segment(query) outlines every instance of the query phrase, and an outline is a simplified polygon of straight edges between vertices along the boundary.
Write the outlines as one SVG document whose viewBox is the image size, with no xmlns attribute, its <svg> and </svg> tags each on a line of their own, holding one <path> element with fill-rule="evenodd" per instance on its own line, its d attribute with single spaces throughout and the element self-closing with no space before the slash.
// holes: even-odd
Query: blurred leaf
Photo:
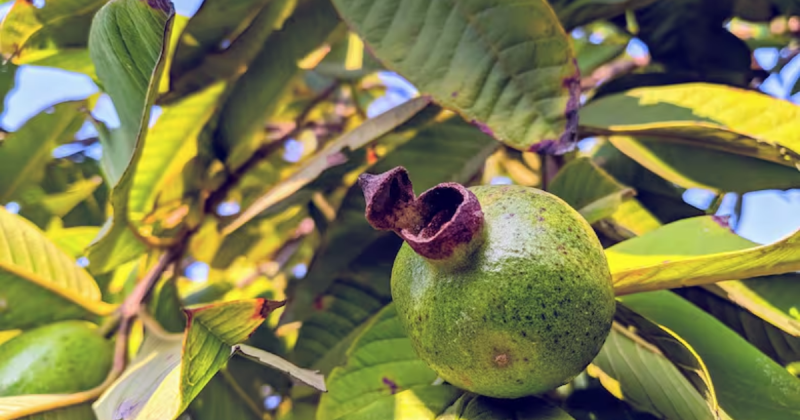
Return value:
<svg viewBox="0 0 800 420">
<path fill-rule="evenodd" d="M 300 368 L 294 365 L 280 357 L 260 349 L 244 344 L 239 344 L 234 347 L 234 352 L 262 364 L 286 373 L 295 379 L 307 385 L 324 392 L 326 391 L 325 378 L 318 372 Z"/>
<path fill-rule="evenodd" d="M 712 216 L 688 219 L 676 222 L 644 235 L 616 245 L 606 250 L 606 254 L 614 281 L 615 292 L 618 296 L 645 291 L 692 286 L 727 280 L 779 274 L 800 270 L 800 231 L 768 245 L 737 248 L 736 240 L 729 241 L 729 251 L 707 252 L 704 243 L 714 240 L 713 224 L 721 223 L 719 219 Z"/>
<path fill-rule="evenodd" d="M 797 105 L 754 91 L 710 84 L 693 83 L 668 86 L 633 89 L 622 94 L 611 95 L 591 102 L 581 109 L 580 122 L 584 134 L 617 135 L 643 135 L 663 141 L 688 143 L 694 146 L 719 150 L 792 166 L 800 163 L 800 140 L 793 134 L 800 130 L 796 117 L 800 111 Z"/>
<path fill-rule="evenodd" d="M 397 420 L 433 420 L 449 406 L 461 394 L 460 390 L 449 385 L 418 385 L 394 395 L 383 396 L 371 404 L 358 410 L 336 418 L 338 420 L 366 420 L 391 418 Z M 328 419 L 327 416 L 321 419 Z"/>
<path fill-rule="evenodd" d="M 755 315 L 794 336 L 800 337 L 800 275 L 795 273 L 785 274 L 786 275 L 751 278 L 745 280 L 720 282 L 708 287 L 719 295 L 746 309 Z"/>
<path fill-rule="evenodd" d="M 187 411 L 191 419 L 198 420 L 216 420 L 225 419 L 248 420 L 263 420 L 262 414 L 256 414 L 233 388 L 225 379 L 223 375 L 219 373 L 211 379 L 190 405 Z"/>
<path fill-rule="evenodd" d="M 437 374 L 427 366 L 425 362 L 418 358 L 398 318 L 394 305 L 390 304 L 373 317 L 362 332 L 347 351 L 347 361 L 345 365 L 335 368 L 327 379 L 328 393 L 322 394 L 317 413 L 317 420 L 333 420 L 343 418 L 359 418 L 355 413 L 364 413 L 376 406 L 389 405 L 380 410 L 391 409 L 391 396 L 397 395 L 397 399 L 403 391 L 409 391 L 420 398 L 426 398 L 429 392 L 432 397 L 438 388 L 432 388 L 426 393 L 414 393 L 413 387 L 431 385 L 437 378 Z M 461 391 L 442 385 L 441 393 L 451 399 L 429 417 L 398 417 L 401 418 L 430 418 L 442 412 Z M 383 397 L 390 397 L 386 403 L 378 403 Z"/>
<path fill-rule="evenodd" d="M 676 333 L 690 344 L 706 364 L 715 387 L 721 408 L 733 419 L 793 419 L 800 415 L 800 381 L 780 366 L 710 315 L 670 291 L 658 291 L 621 297 L 622 302 L 635 311 Z"/>
<path fill-rule="evenodd" d="M 98 76 L 112 100 L 121 122 L 120 133 L 129 139 L 135 139 L 135 146 L 125 171 L 113 187 L 111 203 L 114 213 L 88 251 L 91 270 L 96 273 L 104 273 L 133 258 L 145 249 L 128 228 L 128 201 L 136 170 L 142 155 L 151 109 L 163 67 L 163 58 L 170 32 L 174 10 L 171 3 L 164 0 L 145 2 L 137 0 L 110 0 L 94 17 L 89 42 L 92 59 L 96 67 Z"/>
<path fill-rule="evenodd" d="M 204 125 L 219 106 L 217 102 L 225 84 L 215 84 L 179 102 L 162 107 L 162 112 L 154 126 L 149 131 L 146 142 L 142 145 L 141 156 L 132 182 L 128 204 L 131 220 L 140 221 L 152 208 L 158 196 L 163 190 L 167 179 L 181 172 L 190 161 L 198 152 L 198 137 Z"/>
<path fill-rule="evenodd" d="M 45 395 L 25 395 L 0 398 L 0 418 L 5 419 L 32 420 L 95 420 L 96 418 L 92 410 L 91 404 L 88 402 L 54 410 L 50 410 L 36 414 L 27 414 L 33 411 L 39 412 L 42 406 L 47 406 L 51 404 L 58 405 L 62 404 L 66 400 L 73 399 L 72 395 L 66 394 L 49 394 Z"/>
<path fill-rule="evenodd" d="M 169 102 L 195 92 L 217 81 L 234 77 L 249 65 L 273 32 L 280 29 L 286 19 L 294 10 L 297 0 L 252 0 L 236 2 L 216 1 L 203 1 L 197 13 L 193 15 L 180 38 L 170 70 L 170 92 L 159 99 Z"/>
<path fill-rule="evenodd" d="M 473 394 L 464 394 L 449 408 L 435 420 L 575 420 L 568 413 L 537 397 L 527 397 L 511 400 L 495 399 Z"/>
<path fill-rule="evenodd" d="M 618 57 L 626 50 L 627 43 L 605 43 L 596 44 L 583 39 L 577 39 L 572 41 L 575 49 L 579 67 L 581 74 L 588 76 L 594 71 Z"/>
<path fill-rule="evenodd" d="M 71 185 L 67 191 L 60 193 L 48 195 L 42 199 L 40 203 L 44 207 L 53 215 L 59 217 L 63 217 L 75 208 L 79 204 L 93 195 L 95 191 L 103 182 L 102 178 L 98 176 L 76 182 Z"/>
<path fill-rule="evenodd" d="M 84 255 L 85 250 L 91 241 L 95 238 L 99 231 L 99 227 L 86 226 L 84 227 L 61 228 L 49 229 L 45 232 L 46 237 L 50 240 L 63 251 L 72 258 L 78 258 Z"/>
<path fill-rule="evenodd" d="M 629 338 L 637 336 L 646 343 L 655 347 L 655 351 L 673 363 L 681 373 L 704 399 L 711 413 L 718 413 L 719 407 L 713 384 L 709 373 L 702 359 L 688 343 L 676 334 L 644 317 L 618 302 L 615 320 L 618 328 L 624 328 L 623 334 L 627 334 Z"/>
<path fill-rule="evenodd" d="M 575 28 L 597 20 L 607 19 L 624 14 L 628 10 L 634 10 L 654 2 L 656 0 L 552 0 L 551 3 L 565 29 L 569 31 Z"/>
<path fill-rule="evenodd" d="M 279 107 L 280 100 L 287 90 L 292 80 L 300 71 L 298 62 L 322 44 L 340 24 L 337 14 L 328 0 L 310 0 L 302 3 L 286 21 L 282 29 L 273 33 L 267 40 L 244 74 L 240 77 L 230 93 L 221 112 L 219 130 L 215 139 L 219 142 L 218 147 L 227 153 L 226 163 L 232 168 L 236 168 L 257 148 L 257 141 L 253 138 L 257 132 L 261 131 L 264 120 L 272 117 Z"/>
<path fill-rule="evenodd" d="M 717 191 L 742 193 L 759 190 L 778 189 L 782 190 L 800 187 L 800 173 L 797 169 L 750 157 L 684 144 L 661 142 L 658 138 L 642 137 L 612 136 L 608 139 L 614 146 L 646 168 L 667 180 L 684 188 L 700 188 Z"/>
<path fill-rule="evenodd" d="M 60 320 L 71 319 L 90 319 L 95 315 L 108 315 L 113 311 L 113 307 L 101 301 L 100 290 L 90 275 L 72 259 L 46 238 L 41 231 L 25 219 L 7 212 L 4 208 L 0 208 L 0 278 L 0 330 L 20 328 L 24 329 Z"/>
<path fill-rule="evenodd" d="M 185 330 L 186 326 L 186 317 L 183 310 L 177 285 L 177 278 L 173 277 L 159 281 L 154 288 L 147 306 L 148 311 L 164 330 L 171 333 L 178 333 Z"/>
<path fill-rule="evenodd" d="M 563 403 L 562 408 L 567 411 L 577 420 L 656 420 L 656 417 L 646 412 L 637 410 L 626 402 L 618 399 L 605 389 L 598 380 L 586 374 L 580 376 L 581 380 L 585 379 L 587 387 L 575 387 Z M 595 366 L 591 366 L 587 369 L 593 370 Z"/>
<path fill-rule="evenodd" d="M 599 378 L 604 387 L 618 398 L 627 402 L 638 409 L 654 414 L 660 418 L 688 420 L 713 420 L 714 416 L 703 398 L 671 362 L 650 345 L 634 339 L 635 335 L 615 327 L 612 330 L 603 347 L 588 369 L 589 374 Z"/>
<path fill-rule="evenodd" d="M 748 341 L 762 352 L 783 366 L 787 366 L 791 363 L 800 361 L 800 337 L 790 335 L 751 313 L 746 309 L 727 299 L 702 288 L 693 287 L 674 291 L 681 296 L 715 317 Z M 789 291 L 800 290 L 797 275 L 786 279 L 795 283 L 785 285 L 792 286 Z M 773 280 L 765 277 L 763 280 L 768 281 Z M 797 296 L 798 292 L 788 294 Z"/>
<path fill-rule="evenodd" d="M 0 62 L 0 99 L 0 113 L 4 112 L 5 108 L 5 98 L 15 85 L 17 66 L 9 62 Z M 0 28 L 0 35 L 2 32 L 2 28 Z"/>
<path fill-rule="evenodd" d="M 280 303 L 259 299 L 214 304 L 186 311 L 188 320 L 186 329 L 183 335 L 160 336 L 148 331 L 139 352 L 123 374 L 93 405 L 98 418 L 123 418 L 132 420 L 174 418 L 184 411 L 203 388 L 226 363 L 231 355 L 232 346 L 245 340 L 262 323 L 264 319 Z"/>
<path fill-rule="evenodd" d="M 368 170 L 373 173 L 381 173 L 400 165 L 404 166 L 411 175 L 416 191 L 422 192 L 442 182 L 467 182 L 483 167 L 485 160 L 500 146 L 492 138 L 457 117 L 451 117 L 444 121 L 421 128 L 412 139 L 399 146 Z M 388 233 L 375 230 L 367 222 L 364 216 L 365 202 L 359 185 L 352 185 L 347 191 L 336 218 L 331 224 L 323 239 L 323 243 L 309 267 L 307 277 L 288 293 L 292 296 L 283 317 L 286 322 L 293 320 L 304 320 L 311 313 L 314 300 L 327 289 L 337 274 L 346 269 L 350 262 L 371 246 L 374 241 Z"/>
<path fill-rule="evenodd" d="M 361 0 L 332 0 L 343 18 L 384 65 L 398 72 L 425 94 L 430 94 L 437 103 L 456 111 L 469 121 L 475 121 L 483 130 L 516 149 L 562 153 L 573 148 L 580 89 L 580 78 L 570 40 L 547 2 L 542 0 L 525 0 L 517 2 L 417 0 L 375 0 L 367 8 Z"/>
<path fill-rule="evenodd" d="M 592 223 L 613 215 L 622 202 L 633 195 L 634 191 L 619 183 L 603 170 L 593 163 L 589 157 L 579 157 L 565 165 L 553 179 L 548 187 L 548 191 L 558 196 L 581 213 L 588 222 Z"/>
<path fill-rule="evenodd" d="M 0 53 L 17 65 L 28 64 L 57 67 L 67 70 L 82 72 L 94 77 L 94 71 L 87 49 L 87 40 L 93 15 L 98 11 L 105 2 L 104 0 L 62 0 L 58 1 L 48 1 L 39 6 L 31 1 L 15 1 L 4 18 L 0 30 Z"/>
<path fill-rule="evenodd" d="M 40 183 L 44 177 L 46 164 L 53 159 L 52 151 L 56 146 L 70 141 L 81 126 L 85 116 L 80 110 L 87 105 L 82 101 L 58 103 L 51 109 L 41 112 L 29 120 L 17 131 L 10 133 L 2 142 L 2 153 L 0 153 L 0 203 L 5 203 L 18 198 L 22 188 L 27 185 Z"/>
<path fill-rule="evenodd" d="M 637 37 L 647 44 L 653 60 L 663 65 L 668 73 L 683 73 L 694 77 L 701 81 L 730 84 L 746 88 L 751 76 L 751 53 L 746 44 L 725 28 L 725 24 L 733 12 L 732 1 L 700 0 L 674 0 L 667 2 L 657 1 L 634 11 L 638 29 Z"/>
<path fill-rule="evenodd" d="M 275 205 L 316 179 L 325 171 L 341 163 L 342 153 L 358 149 L 391 131 L 411 118 L 427 106 L 431 102 L 428 98 L 418 97 L 394 108 L 374 118 L 368 120 L 355 129 L 343 135 L 336 140 L 327 144 L 325 148 L 304 163 L 289 177 L 272 188 L 249 207 L 243 211 L 232 221 L 224 227 L 224 232 L 232 232 L 263 211 Z"/>
</svg>

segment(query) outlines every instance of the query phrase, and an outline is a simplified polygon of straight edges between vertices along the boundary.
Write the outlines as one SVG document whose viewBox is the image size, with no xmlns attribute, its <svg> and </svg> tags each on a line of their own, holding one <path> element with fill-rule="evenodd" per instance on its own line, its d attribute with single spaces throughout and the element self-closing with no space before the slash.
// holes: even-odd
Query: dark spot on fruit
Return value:
<svg viewBox="0 0 800 420">
<path fill-rule="evenodd" d="M 527 321 L 531 321 L 532 319 L 533 318 L 529 315 L 526 315 L 525 317 Z"/>
<path fill-rule="evenodd" d="M 524 361 L 527 362 L 529 361 L 528 358 L 523 358 Z"/>
<path fill-rule="evenodd" d="M 542 320 L 546 320 L 546 316 L 543 312 L 540 316 Z"/>
<path fill-rule="evenodd" d="M 521 331 L 520 333 L 523 337 L 527 337 L 527 333 L 525 331 Z"/>
<path fill-rule="evenodd" d="M 516 379 L 516 383 L 521 384 L 524 382 L 520 379 Z"/>
<path fill-rule="evenodd" d="M 494 358 L 494 362 L 496 366 L 500 367 L 504 367 L 508 365 L 509 363 L 509 358 L 505 353 L 501 353 L 501 354 L 495 356 Z"/>
<path fill-rule="evenodd" d="M 540 216 L 539 216 L 537 220 L 540 222 L 544 222 L 545 220 L 545 218 Z"/>
<path fill-rule="evenodd" d="M 487 318 L 486 315 L 482 315 L 484 316 L 482 318 L 484 322 L 487 322 Z"/>
<path fill-rule="evenodd" d="M 540 209 L 541 212 L 545 212 L 546 210 L 546 208 L 542 207 Z"/>
</svg>

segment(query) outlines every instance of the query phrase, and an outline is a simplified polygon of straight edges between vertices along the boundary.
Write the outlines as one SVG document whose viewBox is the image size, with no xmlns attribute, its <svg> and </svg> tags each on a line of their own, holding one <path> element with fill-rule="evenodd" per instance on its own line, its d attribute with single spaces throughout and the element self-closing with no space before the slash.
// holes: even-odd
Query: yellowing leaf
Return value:
<svg viewBox="0 0 800 420">
<path fill-rule="evenodd" d="M 693 83 L 685 84 L 639 88 L 601 98 L 591 102 L 581 109 L 580 116 L 581 131 L 585 135 L 640 135 L 657 137 L 662 141 L 688 142 L 693 145 L 749 156 L 790 166 L 800 165 L 800 139 L 797 135 L 800 130 L 800 107 L 788 101 L 776 98 L 754 91 L 719 85 Z"/>
<path fill-rule="evenodd" d="M 102 302 L 100 290 L 92 277 L 71 258 L 46 238 L 42 232 L 29 222 L 0 208 L 0 315 L 0 329 L 29 328 L 43 323 L 66 319 L 89 318 L 95 315 L 108 315 L 114 307 Z"/>
<path fill-rule="evenodd" d="M 730 241 L 728 251 L 705 254 L 702 241 L 712 239 L 721 233 L 712 225 L 726 222 L 714 217 L 700 217 L 676 222 L 636 238 L 621 243 L 607 249 L 606 253 L 613 279 L 616 294 L 621 295 L 663 289 L 706 284 L 722 281 L 786 273 L 800 270 L 800 230 L 774 243 L 762 246 L 750 246 L 745 249 L 737 248 L 735 240 Z"/>
</svg>

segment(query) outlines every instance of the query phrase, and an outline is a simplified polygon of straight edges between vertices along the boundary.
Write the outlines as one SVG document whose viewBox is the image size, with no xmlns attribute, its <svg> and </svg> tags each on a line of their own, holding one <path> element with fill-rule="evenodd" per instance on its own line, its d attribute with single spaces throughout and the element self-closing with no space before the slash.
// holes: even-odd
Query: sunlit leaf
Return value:
<svg viewBox="0 0 800 420">
<path fill-rule="evenodd" d="M 94 194 L 95 190 L 101 185 L 103 180 L 99 175 L 91 178 L 79 181 L 72 184 L 65 192 L 47 195 L 39 203 L 53 215 L 59 217 L 63 217 L 75 208 L 79 204 Z"/>
<path fill-rule="evenodd" d="M 295 379 L 318 390 L 325 392 L 326 389 L 324 377 L 318 372 L 300 368 L 280 357 L 260 349 L 244 344 L 234 345 L 234 352 L 242 355 L 265 365 L 286 373 Z"/>
<path fill-rule="evenodd" d="M 52 150 L 58 145 L 70 141 L 81 126 L 85 117 L 80 110 L 87 105 L 81 100 L 80 102 L 67 102 L 56 105 L 52 108 L 38 114 L 26 122 L 19 130 L 8 135 L 2 143 L 2 153 L 0 153 L 0 203 L 5 203 L 18 198 L 22 188 L 27 185 L 35 184 L 41 181 L 45 174 L 45 165 L 52 160 Z"/>
<path fill-rule="evenodd" d="M 0 329 L 27 328 L 58 320 L 86 318 L 90 318 L 95 315 L 107 315 L 113 310 L 112 306 L 102 302 L 99 288 L 91 276 L 72 259 L 45 237 L 43 233 L 29 222 L 0 208 L 0 291 L 0 305 L 2 316 L 0 320 Z"/>
<path fill-rule="evenodd" d="M 99 231 L 98 227 L 85 226 L 85 227 L 60 228 L 54 229 L 48 229 L 45 233 L 48 239 L 52 241 L 57 246 L 68 255 L 73 258 L 77 258 L 83 255 L 86 248 L 97 235 Z"/>
<path fill-rule="evenodd" d="M 215 84 L 179 102 L 163 107 L 157 123 L 150 129 L 142 149 L 140 159 L 131 185 L 128 205 L 131 219 L 137 221 L 141 220 L 151 209 L 157 197 L 164 187 L 166 179 L 179 173 L 197 153 L 197 139 L 204 125 L 217 109 L 217 102 L 225 84 Z"/>
<path fill-rule="evenodd" d="M 620 299 L 625 305 L 677 334 L 692 346 L 705 363 L 711 375 L 721 408 L 733 419 L 792 419 L 800 415 L 800 381 L 783 368 L 713 317 L 668 290 L 624 296 Z"/>
<path fill-rule="evenodd" d="M 548 191 L 558 196 L 580 212 L 582 216 L 592 223 L 613 215 L 625 199 L 629 198 L 634 194 L 633 190 L 621 184 L 596 165 L 587 157 L 579 157 L 563 167 L 553 179 L 548 187 Z"/>
<path fill-rule="evenodd" d="M 280 303 L 259 299 L 212 304 L 208 306 L 187 310 L 188 324 L 183 335 L 173 335 L 166 337 L 147 332 L 141 349 L 126 371 L 93 405 L 98 418 L 123 418 L 132 420 L 174 418 L 184 411 L 203 388 L 226 363 L 232 354 L 232 346 L 244 341 L 263 321 L 272 309 L 279 307 Z"/>
<path fill-rule="evenodd" d="M 180 37 L 170 71 L 170 91 L 162 99 L 169 102 L 192 93 L 219 80 L 233 77 L 245 69 L 259 52 L 270 35 L 276 30 L 281 28 L 285 20 L 295 8 L 297 0 L 251 0 L 238 2 L 216 1 L 204 1 L 197 13 L 193 15 Z"/>
<path fill-rule="evenodd" d="M 442 182 L 469 182 L 483 165 L 486 158 L 496 150 L 499 144 L 490 137 L 457 117 L 451 117 L 444 121 L 430 124 L 419 129 L 411 139 L 399 146 L 369 169 L 370 173 L 381 173 L 402 165 L 407 169 L 418 192 L 424 191 Z M 326 232 L 321 248 L 310 265 L 308 274 L 293 292 L 284 317 L 287 321 L 291 319 L 303 320 L 311 313 L 314 300 L 327 289 L 337 274 L 343 270 L 377 239 L 388 233 L 377 231 L 368 224 L 364 216 L 365 202 L 359 185 L 353 185 L 347 191 L 336 218 Z"/>
<path fill-rule="evenodd" d="M 329 37 L 340 24 L 338 17 L 329 0 L 311 0 L 302 3 L 286 21 L 282 29 L 273 33 L 267 40 L 244 74 L 240 77 L 230 93 L 221 112 L 218 134 L 221 142 L 220 147 L 228 153 L 227 163 L 236 169 L 256 148 L 253 136 L 260 131 L 265 119 L 269 119 L 279 107 L 282 97 L 290 85 L 291 80 L 301 71 L 297 62 L 318 47 Z"/>
<path fill-rule="evenodd" d="M 668 86 L 637 88 L 621 94 L 606 96 L 591 102 L 581 109 L 580 124 L 585 134 L 650 136 L 666 142 L 687 142 L 693 146 L 714 149 L 792 166 L 800 163 L 800 141 L 795 134 L 800 128 L 799 122 L 800 107 L 789 102 L 754 91 L 719 85 L 692 83 Z"/>
<path fill-rule="evenodd" d="M 391 408 L 391 398 L 380 404 L 381 398 L 397 394 L 399 399 L 408 398 L 409 404 L 415 393 L 412 387 L 431 385 L 437 379 L 437 374 L 418 358 L 397 316 L 395 306 L 391 304 L 372 318 L 364 330 L 347 351 L 347 360 L 346 364 L 333 370 L 326 381 L 329 392 L 322 395 L 317 415 L 317 420 L 333 420 L 353 416 L 357 413 L 365 411 L 376 405 L 382 406 L 388 403 L 390 407 L 382 407 L 381 411 Z M 457 395 L 454 391 L 442 391 L 454 400 Z M 402 391 L 411 391 L 403 397 L 399 397 Z M 420 393 L 418 398 L 425 398 L 425 394 Z M 442 411 L 432 413 L 434 417 Z M 450 403 L 446 402 L 441 411 Z"/>
<path fill-rule="evenodd" d="M 738 247 L 735 239 L 727 243 L 727 249 L 709 253 L 704 248 L 704 242 L 713 240 L 713 235 L 720 235 L 719 229 L 713 229 L 713 225 L 727 222 L 711 216 L 678 221 L 637 238 L 629 240 L 609 248 L 606 252 L 617 296 L 645 291 L 692 286 L 730 280 L 787 273 L 800 270 L 800 231 L 771 244 L 744 248 Z"/>
<path fill-rule="evenodd" d="M 646 168 L 667 180 L 684 188 L 700 188 L 725 192 L 745 193 L 751 191 L 773 189 L 788 189 L 800 187 L 800 171 L 794 168 L 750 157 L 688 145 L 663 142 L 656 138 L 642 137 L 612 136 L 608 139 L 613 145 Z"/>
<path fill-rule="evenodd" d="M 326 170 L 337 164 L 342 153 L 362 147 L 394 129 L 411 118 L 429 104 L 430 100 L 424 97 L 418 97 L 363 123 L 361 126 L 345 134 L 329 144 L 312 158 L 308 160 L 288 178 L 271 189 L 240 214 L 225 227 L 225 231 L 230 232 L 236 229 L 263 211 L 278 203 L 317 178 Z"/>
<path fill-rule="evenodd" d="M 514 148 L 561 153 L 573 147 L 580 90 L 580 78 L 571 44 L 555 13 L 545 0 L 526 0 L 511 2 L 451 0 L 379 0 L 367 2 L 358 0 L 332 0 L 343 18 L 384 65 L 400 73 L 423 93 L 431 95 L 437 103 L 456 111 L 470 121 L 476 121 L 485 131 Z"/>
<path fill-rule="evenodd" d="M 372 403 L 358 410 L 336 418 L 338 420 L 365 420 L 391 418 L 398 420 L 433 420 L 449 406 L 461 394 L 460 390 L 449 385 L 418 385 L 393 395 L 383 396 Z M 321 417 L 326 419 L 329 417 Z"/>
<path fill-rule="evenodd" d="M 94 16 L 89 42 L 90 52 L 100 80 L 113 102 L 120 119 L 122 136 L 137 140 L 125 171 L 114 186 L 111 202 L 114 212 L 113 218 L 108 221 L 100 236 L 88 250 L 91 271 L 99 273 L 107 272 L 138 255 L 144 248 L 128 229 L 128 198 L 134 179 L 134 174 L 142 155 L 151 108 L 163 68 L 163 57 L 169 38 L 174 10 L 171 3 L 164 0 L 145 2 L 137 0 L 111 0 Z"/>
<path fill-rule="evenodd" d="M 87 42 L 91 21 L 94 14 L 106 2 L 102 0 L 62 0 L 44 2 L 40 5 L 27 1 L 16 1 L 5 16 L 0 27 L 0 51 L 6 59 L 10 59 L 16 64 L 33 64 L 43 66 L 58 67 L 67 70 L 82 72 L 94 76 L 94 70 L 87 49 Z"/>
</svg>

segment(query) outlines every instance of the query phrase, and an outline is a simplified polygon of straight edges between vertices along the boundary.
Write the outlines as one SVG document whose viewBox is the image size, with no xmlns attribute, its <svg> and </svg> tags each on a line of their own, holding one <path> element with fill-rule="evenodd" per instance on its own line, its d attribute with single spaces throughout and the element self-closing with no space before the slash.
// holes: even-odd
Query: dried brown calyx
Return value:
<svg viewBox="0 0 800 420">
<path fill-rule="evenodd" d="M 366 219 L 376 229 L 393 231 L 403 238 L 416 253 L 430 260 L 439 261 L 457 260 L 468 255 L 481 244 L 484 221 L 483 213 L 476 196 L 464 186 L 457 183 L 442 183 L 426 191 L 418 197 L 414 195 L 412 184 L 405 168 L 397 167 L 384 173 L 376 175 L 362 174 L 359 178 L 359 184 L 363 190 L 366 201 Z"/>
</svg>

